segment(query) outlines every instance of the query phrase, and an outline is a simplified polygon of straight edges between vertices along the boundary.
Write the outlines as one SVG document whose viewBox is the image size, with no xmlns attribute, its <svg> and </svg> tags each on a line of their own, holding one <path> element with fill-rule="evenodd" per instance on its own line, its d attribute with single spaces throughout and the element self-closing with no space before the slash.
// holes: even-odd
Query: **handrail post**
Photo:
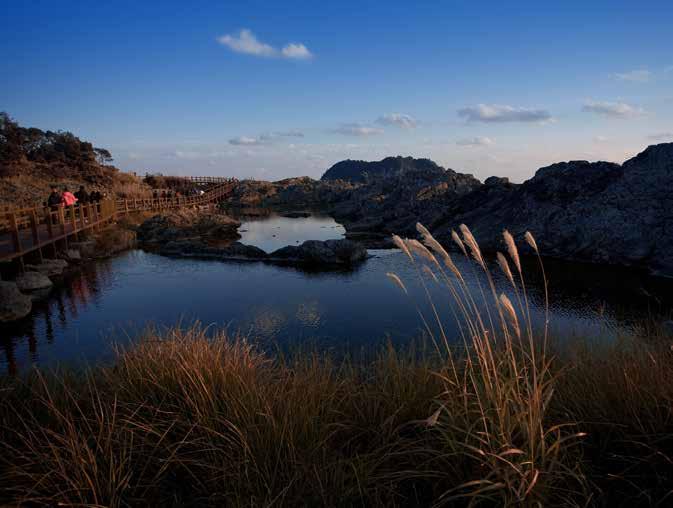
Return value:
<svg viewBox="0 0 673 508">
<path fill-rule="evenodd" d="M 38 223 L 37 216 L 35 209 L 33 207 L 30 214 L 29 219 L 32 235 L 34 245 L 39 245 Z"/>
<path fill-rule="evenodd" d="M 75 234 L 77 233 L 77 228 L 76 213 L 75 206 L 74 204 L 70 206 L 71 214 L 71 222 L 73 230 L 72 233 Z M 78 235 L 76 239 L 79 239 Z"/>
<path fill-rule="evenodd" d="M 44 210 L 45 223 L 46 225 L 49 238 L 52 239 L 53 237 L 52 212 L 50 208 L 51 207 L 46 207 Z"/>
<path fill-rule="evenodd" d="M 7 216 L 11 230 L 11 234 L 13 242 L 14 248 L 14 252 L 17 253 L 21 252 L 21 245 L 18 227 L 14 211 L 7 214 Z"/>
<path fill-rule="evenodd" d="M 85 204 L 83 203 L 79 205 L 80 219 L 80 229 L 84 229 L 86 224 L 85 219 Z"/>
<path fill-rule="evenodd" d="M 33 244 L 34 247 L 37 247 L 37 250 L 40 262 L 41 264 L 43 261 L 42 250 L 40 246 L 40 242 L 38 229 L 39 223 L 37 216 L 36 208 L 32 208 L 30 213 L 29 220 L 32 232 Z"/>
</svg>

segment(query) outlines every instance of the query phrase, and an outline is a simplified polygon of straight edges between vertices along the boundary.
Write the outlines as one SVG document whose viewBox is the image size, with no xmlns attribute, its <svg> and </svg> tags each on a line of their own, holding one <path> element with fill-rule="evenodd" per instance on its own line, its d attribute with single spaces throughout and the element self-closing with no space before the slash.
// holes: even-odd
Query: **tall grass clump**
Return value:
<svg viewBox="0 0 673 508">
<path fill-rule="evenodd" d="M 583 435 L 572 421 L 551 421 L 548 417 L 558 374 L 552 370 L 548 354 L 546 324 L 541 334 L 533 328 L 524 276 L 517 247 L 511 234 L 503 232 L 508 255 L 497 253 L 497 262 L 516 296 L 514 302 L 505 294 L 497 290 L 489 267 L 476 240 L 467 226 L 463 225 L 451 235 L 462 254 L 473 261 L 480 273 L 475 276 L 479 286 L 476 291 L 470 288 L 449 253 L 421 224 L 417 228 L 424 242 L 395 237 L 394 241 L 417 268 L 431 312 L 429 318 L 419 311 L 427 330 L 448 367 L 442 372 L 443 393 L 437 400 L 439 407 L 433 417 L 433 430 L 441 436 L 442 448 L 432 450 L 436 461 L 450 463 L 458 456 L 468 470 L 463 472 L 466 481 L 455 485 L 440 495 L 438 504 L 461 500 L 475 502 L 488 500 L 497 504 L 543 504 L 552 499 L 563 500 L 569 487 L 581 492 L 586 486 L 574 460 L 571 448 Z M 428 282 L 441 285 L 447 295 L 462 338 L 463 346 L 457 356 L 453 337 L 447 337 Z M 537 247 L 532 235 L 526 234 L 526 240 L 537 254 Z M 396 274 L 388 275 L 406 291 L 404 283 Z"/>
<path fill-rule="evenodd" d="M 523 245 L 537 257 L 544 280 L 544 269 L 537 243 L 529 232 L 518 240 L 505 230 L 502 251 L 487 257 L 466 225 L 450 233 L 458 254 L 449 252 L 420 224 L 419 239 L 393 238 L 420 280 L 420 299 L 398 273 L 387 276 L 409 297 L 432 343 L 432 351 L 398 351 L 389 344 L 371 361 L 336 360 L 317 352 L 286 356 L 265 354 L 244 337 L 204 328 L 149 329 L 130 346 L 117 348 L 113 363 L 78 371 L 36 369 L 16 378 L 0 378 L 0 505 L 150 506 L 668 506 L 673 500 L 673 357 L 670 340 L 656 325 L 615 343 L 571 342 L 565 337 L 549 337 L 546 279 L 544 322 L 534 323 L 519 247 Z M 457 327 L 442 321 L 441 311 L 447 304 Z M 469 263 L 455 263 L 455 255 L 467 258 Z"/>
</svg>

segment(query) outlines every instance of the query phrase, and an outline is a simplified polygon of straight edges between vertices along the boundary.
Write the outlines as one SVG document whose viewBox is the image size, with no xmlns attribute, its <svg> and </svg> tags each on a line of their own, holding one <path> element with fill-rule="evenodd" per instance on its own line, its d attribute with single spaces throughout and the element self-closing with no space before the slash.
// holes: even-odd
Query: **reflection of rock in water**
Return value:
<svg viewBox="0 0 673 508">
<path fill-rule="evenodd" d="M 316 328 L 321 324 L 321 313 L 319 307 L 319 302 L 317 301 L 304 302 L 300 303 L 297 309 L 296 316 L 297 320 L 304 326 Z"/>
<path fill-rule="evenodd" d="M 280 310 L 271 308 L 258 309 L 253 317 L 252 322 L 252 333 L 267 337 L 271 337 L 277 334 L 280 329 L 286 322 L 286 318 Z"/>
<path fill-rule="evenodd" d="M 27 344 L 27 354 L 20 354 L 19 358 L 24 357 L 29 364 L 39 362 L 39 343 L 43 335 L 48 344 L 53 344 L 57 330 L 62 332 L 68 329 L 69 322 L 76 320 L 79 313 L 88 307 L 99 303 L 101 287 L 111 286 L 112 274 L 110 260 L 102 260 L 81 267 L 78 271 L 67 274 L 55 287 L 48 298 L 35 303 L 31 315 L 20 321 L 0 328 L 0 349 L 4 350 L 6 372 L 12 376 L 18 372 L 16 349 Z"/>
</svg>

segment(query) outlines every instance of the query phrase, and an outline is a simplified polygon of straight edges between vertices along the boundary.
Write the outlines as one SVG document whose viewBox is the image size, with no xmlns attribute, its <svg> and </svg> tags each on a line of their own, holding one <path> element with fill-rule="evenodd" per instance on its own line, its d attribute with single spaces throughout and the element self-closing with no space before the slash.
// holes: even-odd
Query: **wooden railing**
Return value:
<svg viewBox="0 0 673 508">
<path fill-rule="evenodd" d="M 0 213 L 0 262 L 20 258 L 29 253 L 36 251 L 42 258 L 42 249 L 51 245 L 55 250 L 57 242 L 63 242 L 67 249 L 68 239 L 85 231 L 99 229 L 120 217 L 132 213 L 146 211 L 158 211 L 197 206 L 219 201 L 230 195 L 237 183 L 234 179 L 219 178 L 215 181 L 197 182 L 218 184 L 202 194 L 190 196 L 180 196 L 169 198 L 152 198 L 105 200 L 95 203 L 78 204 L 66 207 L 62 206 L 51 207 L 45 206 L 38 206 L 16 209 L 6 209 Z M 204 179 L 210 179 L 215 177 L 198 177 Z"/>
</svg>

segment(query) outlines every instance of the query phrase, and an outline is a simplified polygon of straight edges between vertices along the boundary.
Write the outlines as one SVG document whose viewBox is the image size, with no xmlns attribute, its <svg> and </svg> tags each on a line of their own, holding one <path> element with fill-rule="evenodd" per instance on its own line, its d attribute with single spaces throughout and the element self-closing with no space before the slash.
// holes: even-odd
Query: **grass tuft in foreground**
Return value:
<svg viewBox="0 0 673 508">
<path fill-rule="evenodd" d="M 0 380 L 0 503 L 62 504 L 93 506 L 460 506 L 464 505 L 563 506 L 664 506 L 671 502 L 673 479 L 673 354 L 666 338 L 651 329 L 641 340 L 599 346 L 571 345 L 554 354 L 544 324 L 539 331 L 532 326 L 525 283 L 515 239 L 505 232 L 506 254 L 497 255 L 498 266 L 511 286 L 509 296 L 498 291 L 477 242 L 466 227 L 452 235 L 459 248 L 482 272 L 484 284 L 475 293 L 443 247 L 419 224 L 422 241 L 394 239 L 417 269 L 423 285 L 439 284 L 450 298 L 461 336 L 446 336 L 430 290 L 426 292 L 431 315 L 420 314 L 435 345 L 435 353 L 426 356 L 386 348 L 372 364 L 337 363 L 317 354 L 285 359 L 264 355 L 245 340 L 222 333 L 211 336 L 198 326 L 185 330 L 148 331 L 130 349 L 119 349 L 113 367 L 96 367 L 83 372 L 31 372 L 19 378 Z M 405 282 L 396 273 L 389 276 L 406 292 Z M 527 233 L 524 240 L 537 252 L 534 238 Z"/>
</svg>

